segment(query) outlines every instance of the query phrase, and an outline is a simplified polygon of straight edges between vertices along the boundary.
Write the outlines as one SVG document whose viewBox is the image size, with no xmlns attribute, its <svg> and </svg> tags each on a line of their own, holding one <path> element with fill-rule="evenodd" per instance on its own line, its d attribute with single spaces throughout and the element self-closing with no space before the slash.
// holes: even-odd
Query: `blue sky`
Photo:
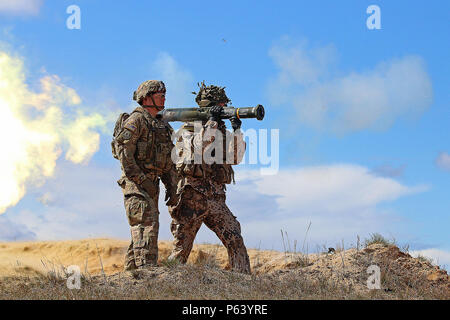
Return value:
<svg viewBox="0 0 450 320">
<path fill-rule="evenodd" d="M 96 111 L 109 119 L 105 129 L 94 128 L 100 135 L 99 146 L 82 165 L 74 165 L 64 158 L 67 145 L 61 143 L 63 153 L 56 161 L 54 174 L 39 185 L 26 182 L 27 191 L 17 204 L 8 208 L 0 217 L 5 227 L 0 229 L 0 238 L 7 240 L 96 236 L 129 237 L 118 188 L 112 184 L 119 174 L 118 163 L 109 155 L 111 116 L 133 108 L 132 93 L 141 81 L 156 78 L 164 79 L 168 88 L 167 106 L 192 106 L 196 83 L 203 80 L 226 87 L 234 106 L 265 105 L 267 117 L 261 122 L 246 120 L 243 128 L 280 129 L 280 171 L 275 179 L 258 175 L 258 166 L 244 165 L 237 169 L 238 184 L 228 187 L 229 204 L 241 222 L 248 246 L 281 249 L 280 227 L 288 231 L 292 239 L 303 239 L 308 223 L 312 223 L 310 234 L 311 245 L 335 244 L 344 239 L 349 243 L 372 232 L 381 232 L 411 246 L 412 250 L 427 250 L 450 264 L 449 210 L 450 170 L 449 108 L 449 4 L 445 1 L 315 1 L 288 1 L 281 3 L 266 1 L 188 2 L 110 1 L 5 1 L 0 7 L 1 50 L 23 60 L 27 83 L 34 92 L 40 92 L 38 81 L 45 75 L 57 75 L 65 86 L 73 88 L 81 99 L 80 109 L 87 113 Z M 81 8 L 81 30 L 66 29 L 66 8 L 74 3 Z M 367 30 L 367 7 L 374 4 L 381 8 L 381 30 Z M 63 211 L 71 218 L 73 229 L 61 232 L 63 221 L 49 223 L 52 216 L 63 216 Z M 161 206 L 161 238 L 169 239 L 167 210 Z M 217 241 L 213 234 L 202 228 L 197 241 Z M 90 206 L 80 207 L 76 205 L 95 202 L 95 214 L 87 216 Z M 92 189 L 87 193 L 76 187 L 77 183 Z M 317 189 L 317 193 L 303 197 L 302 193 Z M 241 200 L 244 190 L 252 203 Z M 43 195 L 48 195 L 45 205 L 38 201 Z M 76 113 L 73 109 L 64 108 L 67 114 Z M 103 196 L 90 197 L 97 192 L 102 192 Z M 110 206 L 98 204 L 103 199 Z M 286 182 L 275 187 L 282 178 Z M 108 227 L 101 220 L 106 218 Z"/>
</svg>

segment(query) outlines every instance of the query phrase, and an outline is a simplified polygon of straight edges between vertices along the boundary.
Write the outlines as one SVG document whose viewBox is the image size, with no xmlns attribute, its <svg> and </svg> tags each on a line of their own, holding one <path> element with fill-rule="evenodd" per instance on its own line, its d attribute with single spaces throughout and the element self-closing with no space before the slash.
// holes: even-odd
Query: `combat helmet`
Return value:
<svg viewBox="0 0 450 320">
<path fill-rule="evenodd" d="M 140 84 L 136 91 L 134 91 L 133 96 L 133 100 L 137 101 L 140 104 L 142 104 L 143 99 L 150 94 L 155 93 L 163 92 L 164 93 L 166 92 L 166 88 L 164 82 L 159 80 L 147 80 Z"/>
<path fill-rule="evenodd" d="M 196 84 L 199 86 L 199 93 L 193 92 L 196 96 L 195 100 L 200 107 L 210 107 L 217 104 L 222 102 L 226 104 L 232 102 L 227 96 L 225 92 L 225 87 L 221 87 L 213 85 L 206 86 L 204 81 Z"/>
</svg>

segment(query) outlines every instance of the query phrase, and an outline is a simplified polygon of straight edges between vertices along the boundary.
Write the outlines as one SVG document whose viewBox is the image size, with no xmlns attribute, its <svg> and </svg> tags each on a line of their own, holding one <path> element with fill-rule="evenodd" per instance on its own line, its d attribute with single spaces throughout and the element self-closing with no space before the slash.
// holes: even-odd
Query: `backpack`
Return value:
<svg viewBox="0 0 450 320">
<path fill-rule="evenodd" d="M 116 121 L 113 134 L 113 138 L 111 144 L 112 154 L 115 159 L 119 159 L 118 155 L 118 145 L 116 139 L 120 132 L 122 131 L 125 121 L 129 118 L 130 114 L 126 113 L 121 113 Z"/>
</svg>

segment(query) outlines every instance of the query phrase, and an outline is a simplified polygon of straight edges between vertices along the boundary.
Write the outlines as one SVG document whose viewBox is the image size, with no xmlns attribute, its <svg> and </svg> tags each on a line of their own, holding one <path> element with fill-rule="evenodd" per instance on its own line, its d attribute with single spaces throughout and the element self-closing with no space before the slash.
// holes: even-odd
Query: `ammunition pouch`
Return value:
<svg viewBox="0 0 450 320">
<path fill-rule="evenodd" d="M 184 176 L 191 176 L 197 178 L 201 178 L 205 177 L 204 169 L 201 164 L 184 164 L 184 163 L 179 166 L 177 166 L 177 170 Z"/>
<path fill-rule="evenodd" d="M 173 147 L 174 146 L 169 143 L 163 143 L 159 144 L 155 144 L 155 152 L 154 163 L 157 168 L 160 168 L 164 170 L 164 169 L 168 167 L 168 162 L 171 161 L 171 152 Z"/>
<path fill-rule="evenodd" d="M 215 164 L 216 165 L 212 165 L 212 180 L 219 184 L 230 184 L 233 180 L 234 182 L 234 171 L 231 166 L 232 165 L 224 164 L 219 165 Z"/>
<path fill-rule="evenodd" d="M 139 141 L 138 143 L 137 141 L 136 151 L 137 155 L 136 156 L 138 161 L 143 161 L 146 159 L 147 155 L 147 145 L 148 145 L 147 141 Z"/>
</svg>

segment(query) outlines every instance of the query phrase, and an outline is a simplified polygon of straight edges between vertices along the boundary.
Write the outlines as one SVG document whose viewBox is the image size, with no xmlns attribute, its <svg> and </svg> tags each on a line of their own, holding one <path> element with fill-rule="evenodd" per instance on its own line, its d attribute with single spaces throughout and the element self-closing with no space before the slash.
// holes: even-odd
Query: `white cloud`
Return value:
<svg viewBox="0 0 450 320">
<path fill-rule="evenodd" d="M 118 236 L 127 234 L 126 220 L 123 207 L 122 193 L 116 182 L 120 175 L 120 168 L 100 167 L 91 164 L 86 166 L 79 166 L 67 162 L 58 164 L 54 177 L 47 181 L 45 185 L 29 194 L 35 196 L 37 202 L 26 207 L 26 209 L 14 208 L 5 214 L 10 220 L 36 235 L 36 239 L 45 240 L 72 239 L 107 235 Z M 40 206 L 39 202 L 45 206 Z"/>
<path fill-rule="evenodd" d="M 259 193 L 278 197 L 277 201 L 281 210 L 303 210 L 320 214 L 331 212 L 338 213 L 344 213 L 369 208 L 382 202 L 391 201 L 403 196 L 426 190 L 426 186 L 407 187 L 392 179 L 373 175 L 367 168 L 361 166 L 345 165 L 317 166 L 293 170 L 281 170 L 278 175 L 268 176 L 261 176 L 257 173 L 250 171 L 241 173 L 244 178 L 253 179 Z"/>
<path fill-rule="evenodd" d="M 393 166 L 389 164 L 383 164 L 372 169 L 373 172 L 381 176 L 393 178 L 397 178 L 403 176 L 404 171 L 406 167 L 406 165 L 402 165 L 398 167 Z"/>
<path fill-rule="evenodd" d="M 272 46 L 269 51 L 269 55 L 274 61 L 279 70 L 279 72 L 276 84 L 289 86 L 293 83 L 307 85 L 318 83 L 324 74 L 327 74 L 327 68 L 335 61 L 336 49 L 330 45 L 326 47 L 308 50 L 306 40 L 294 47 L 288 38 L 282 38 L 282 45 Z"/>
<path fill-rule="evenodd" d="M 342 239 L 355 242 L 357 235 L 365 236 L 372 232 L 380 232 L 386 234 L 399 231 L 405 226 L 399 223 L 400 218 L 386 205 L 402 197 L 426 191 L 428 187 L 424 185 L 414 186 L 406 186 L 391 178 L 381 177 L 374 174 L 367 168 L 359 165 L 341 165 L 317 166 L 288 170 L 280 170 L 278 174 L 273 176 L 261 176 L 258 171 L 236 171 L 237 185 L 229 187 L 229 206 L 238 209 L 234 213 L 243 221 L 243 229 L 250 244 L 255 245 L 260 240 L 268 246 L 274 242 L 279 246 L 281 242 L 280 229 L 286 230 L 294 238 L 298 240 L 304 236 L 309 222 L 313 223 L 308 238 L 312 243 L 321 244 L 328 242 L 334 245 Z M 254 201 L 247 203 L 247 195 L 254 197 L 256 201 L 263 201 L 254 211 Z"/>
<path fill-rule="evenodd" d="M 9 222 L 14 224 L 16 232 L 20 231 L 26 235 L 34 235 L 32 239 L 47 240 L 79 239 L 89 237 L 115 237 L 127 239 L 130 232 L 125 213 L 121 189 L 116 182 L 121 176 L 119 162 L 115 160 L 110 161 L 116 161 L 114 166 L 99 166 L 92 164 L 84 166 L 78 166 L 69 162 L 59 163 L 53 178 L 47 181 L 45 185 L 33 191 L 27 198 L 29 204 L 32 194 L 37 202 L 22 209 L 18 207 L 9 210 L 5 215 Z M 164 189 L 162 188 L 160 197 L 161 223 L 160 239 L 171 239 L 169 226 L 170 221 L 168 212 L 163 200 L 164 196 Z M 0 228 L 0 239 L 5 237 Z"/>
<path fill-rule="evenodd" d="M 444 170 L 449 170 L 450 172 L 450 155 L 447 153 L 444 152 L 440 153 L 436 160 L 436 165 L 440 168 Z"/>
<path fill-rule="evenodd" d="M 346 245 L 356 242 L 356 236 L 360 235 L 362 239 L 373 232 L 380 232 L 390 237 L 392 233 L 402 232 L 409 226 L 388 206 L 389 202 L 426 190 L 426 186 L 406 186 L 390 178 L 385 178 L 374 175 L 366 168 L 354 165 L 332 165 L 298 169 L 282 170 L 275 176 L 263 176 L 257 171 L 236 170 L 236 185 L 228 185 L 227 204 L 240 221 L 245 242 L 248 247 L 258 247 L 261 241 L 261 248 L 283 250 L 280 229 L 287 231 L 293 248 L 293 240 L 298 240 L 297 249 L 301 247 L 308 224 L 312 223 L 306 242 L 309 246 L 310 252 L 314 252 L 315 245 L 328 244 L 333 247 L 343 239 Z M 122 193 L 115 181 L 121 176 L 118 161 L 114 167 L 101 167 L 92 165 L 78 166 L 67 162 L 63 166 L 59 165 L 54 179 L 49 181 L 35 193 L 36 200 L 45 200 L 45 206 L 36 201 L 36 208 L 29 207 L 25 210 L 14 208 L 7 212 L 6 217 L 24 237 L 31 234 L 34 238 L 44 240 L 70 239 L 107 236 L 129 239 L 129 229 L 124 210 Z M 163 200 L 164 191 L 162 187 L 159 205 L 160 213 L 160 240 L 171 240 L 172 236 L 169 229 L 170 218 Z M 220 243 L 215 234 L 203 226 L 195 241 Z M 0 238 L 6 238 L 2 234 L 0 229 Z"/>
<path fill-rule="evenodd" d="M 362 72 L 351 72 L 345 75 L 332 76 L 333 70 L 337 69 L 333 47 L 310 49 L 304 44 L 293 46 L 286 38 L 280 44 L 272 47 L 269 53 L 279 70 L 277 77 L 269 82 L 268 91 L 273 104 L 290 104 L 298 111 L 297 121 L 315 128 L 330 130 L 337 133 L 343 133 L 368 129 L 380 130 L 389 127 L 397 118 L 421 115 L 431 105 L 432 99 L 432 87 L 430 78 L 427 73 L 423 59 L 417 56 L 407 56 L 402 58 L 380 63 L 370 70 Z"/>
<path fill-rule="evenodd" d="M 25 227 L 23 225 L 12 222 L 12 221 L 4 216 L 0 216 L 0 241 L 11 241 L 30 240 L 34 240 L 36 237 L 36 235 Z"/>
<path fill-rule="evenodd" d="M 0 13 L 3 13 L 15 15 L 36 15 L 38 14 L 43 3 L 43 0 L 0 0 Z"/>
<path fill-rule="evenodd" d="M 192 94 L 194 81 L 191 73 L 186 69 L 179 65 L 179 64 L 169 53 L 161 52 L 153 63 L 152 68 L 156 75 L 154 78 L 164 81 L 167 89 L 166 106 L 172 107 L 187 106 L 192 106 L 194 99 Z"/>
<path fill-rule="evenodd" d="M 435 248 L 430 248 L 428 249 L 412 251 L 410 252 L 411 256 L 416 257 L 420 255 L 431 259 L 433 263 L 434 264 L 448 268 L 450 265 L 450 251 L 447 251 Z"/>
</svg>

